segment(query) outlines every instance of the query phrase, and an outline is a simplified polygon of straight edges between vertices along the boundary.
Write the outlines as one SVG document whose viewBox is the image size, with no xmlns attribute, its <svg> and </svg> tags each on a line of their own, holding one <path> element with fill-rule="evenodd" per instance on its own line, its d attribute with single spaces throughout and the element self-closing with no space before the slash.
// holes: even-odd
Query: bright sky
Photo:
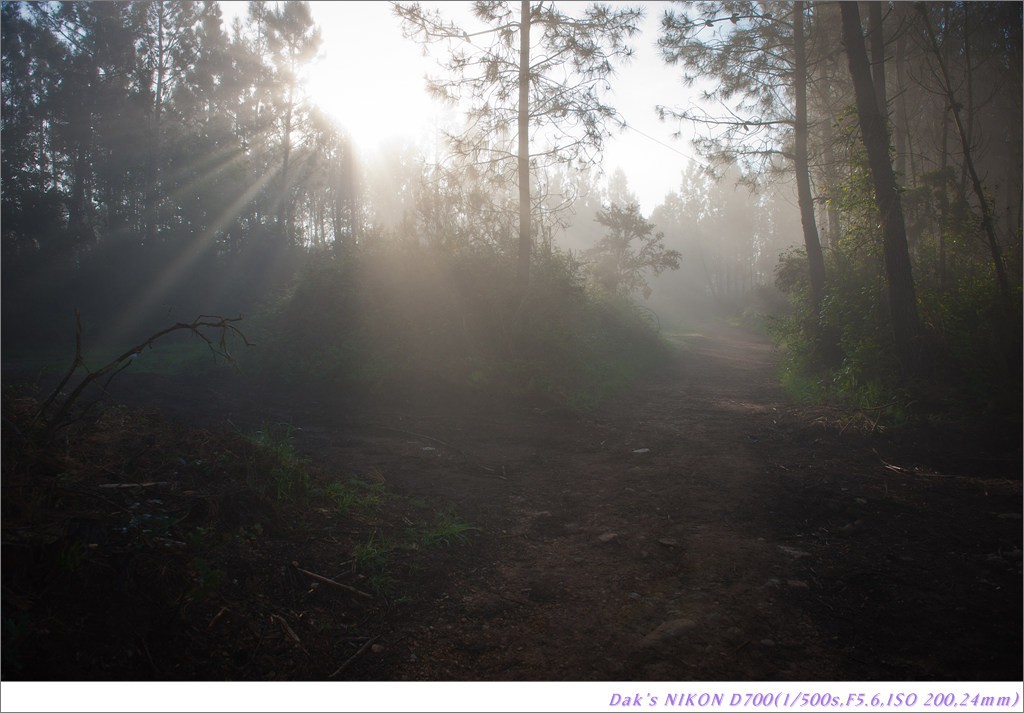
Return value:
<svg viewBox="0 0 1024 713">
<path fill-rule="evenodd" d="M 309 87 L 312 97 L 345 126 L 364 150 L 395 138 L 409 138 L 433 145 L 438 122 L 452 121 L 451 111 L 426 95 L 424 74 L 440 75 L 436 61 L 444 57 L 438 53 L 424 57 L 421 44 L 403 38 L 398 20 L 392 15 L 390 3 L 376 0 L 360 2 L 312 2 L 313 16 L 322 30 L 323 46 L 319 67 L 310 74 Z M 679 188 L 680 175 L 693 151 L 688 142 L 670 137 L 677 126 L 659 121 L 653 108 L 658 104 L 677 106 L 686 104 L 686 89 L 679 78 L 679 71 L 661 61 L 656 48 L 660 19 L 667 2 L 616 3 L 647 7 L 641 33 L 631 43 L 636 53 L 628 65 L 621 65 L 612 83 L 614 93 L 611 100 L 632 129 L 615 136 L 606 145 L 603 166 L 608 175 L 621 166 L 646 215 L 662 200 L 668 191 Z M 422 2 L 426 8 L 439 8 L 447 19 L 458 21 L 468 10 L 470 2 Z M 235 14 L 244 14 L 246 2 L 221 2 L 228 24 Z M 441 44 L 427 48 L 430 53 L 444 52 Z M 562 2 L 564 8 L 583 3 Z"/>
</svg>

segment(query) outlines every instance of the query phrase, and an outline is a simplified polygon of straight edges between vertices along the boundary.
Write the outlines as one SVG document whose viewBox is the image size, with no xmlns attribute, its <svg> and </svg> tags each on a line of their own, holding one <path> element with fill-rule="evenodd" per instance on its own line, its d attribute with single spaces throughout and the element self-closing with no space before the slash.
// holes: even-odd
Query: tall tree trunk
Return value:
<svg viewBox="0 0 1024 713">
<path fill-rule="evenodd" d="M 885 65 L 885 42 L 882 17 L 882 8 L 883 2 L 879 0 L 873 0 L 868 3 L 868 15 L 871 58 L 872 78 L 875 89 L 876 101 L 883 117 L 887 117 L 887 99 Z"/>
<path fill-rule="evenodd" d="M 805 247 L 808 259 L 811 296 L 815 312 L 819 310 L 824 291 L 825 279 L 825 267 L 815 217 L 813 199 L 810 186 L 808 148 L 807 99 L 807 64 L 804 34 L 804 1 L 798 0 L 794 4 L 794 65 L 795 121 L 794 131 L 795 149 L 794 163 L 800 212 Z"/>
<path fill-rule="evenodd" d="M 904 187 L 917 188 L 916 166 L 913 155 L 913 139 L 911 135 L 907 96 L 908 84 L 907 31 L 913 20 L 913 8 L 909 3 L 897 2 L 893 7 L 896 19 L 896 45 L 894 66 L 895 70 L 894 114 L 890 122 L 895 146 L 895 169 L 897 178 Z M 915 250 L 922 233 L 922 220 L 920 207 L 916 203 L 907 207 L 908 233 L 908 241 L 911 251 Z"/>
<path fill-rule="evenodd" d="M 73 244 L 76 248 L 85 241 L 87 226 L 85 211 L 86 194 L 86 185 L 85 178 L 88 163 L 86 159 L 87 152 L 84 144 L 79 144 L 75 149 L 72 165 L 73 175 L 72 192 L 70 201 L 68 205 L 68 222 Z"/>
<path fill-rule="evenodd" d="M 525 289 L 529 281 L 532 248 L 530 217 L 531 213 L 530 191 L 529 144 L 529 75 L 530 53 L 530 0 L 521 0 L 519 73 L 518 140 L 519 219 L 519 246 L 517 280 L 520 288 Z"/>
<path fill-rule="evenodd" d="M 290 186 L 290 165 L 293 116 L 294 115 L 295 67 L 294 61 L 289 57 L 288 73 L 289 77 L 285 99 L 285 106 L 282 137 L 282 159 L 280 181 L 280 191 L 278 209 L 276 219 L 283 243 L 290 246 L 293 238 L 293 211 Z"/>
<path fill-rule="evenodd" d="M 918 365 L 918 347 L 921 331 L 900 196 L 889 155 L 889 140 L 882 109 L 878 106 L 864 42 L 857 2 L 847 0 L 840 3 L 843 37 L 855 92 L 858 115 L 863 141 L 867 152 L 876 202 L 882 219 L 884 258 L 888 290 L 888 298 L 894 339 L 901 363 L 908 372 L 916 372 Z"/>
<path fill-rule="evenodd" d="M 826 137 L 823 143 L 824 147 L 825 174 L 827 183 L 827 200 L 825 205 L 826 219 L 826 234 L 827 238 L 823 247 L 835 246 L 838 242 L 840 237 L 839 211 L 836 202 L 837 198 L 836 191 L 837 179 L 836 160 L 834 145 L 834 131 L 831 127 L 831 121 L 826 131 Z"/>
<path fill-rule="evenodd" d="M 293 111 L 290 90 L 285 113 L 282 146 L 281 193 L 279 197 L 280 202 L 277 220 L 282 232 L 284 243 L 290 245 L 292 241 L 291 210 L 291 203 L 289 179 L 291 144 L 292 115 Z"/>
<path fill-rule="evenodd" d="M 894 136 L 895 148 L 896 172 L 903 180 L 904 185 L 908 184 L 906 173 L 906 156 L 907 152 L 906 141 L 907 111 L 905 94 L 906 60 L 906 34 L 902 20 L 902 12 L 897 9 L 897 33 L 895 57 L 895 109 L 896 115 L 892 123 Z"/>
<path fill-rule="evenodd" d="M 948 153 L 948 118 L 949 114 L 948 108 L 943 111 L 941 147 L 940 169 L 939 218 L 938 241 L 938 281 L 940 290 L 944 291 L 947 286 L 946 251 L 946 234 L 948 226 L 949 202 L 948 192 L 949 188 L 947 177 Z"/>
<path fill-rule="evenodd" d="M 986 196 L 978 173 L 974 164 L 968 129 L 961 115 L 946 62 L 943 56 L 928 15 L 928 10 L 925 5 L 919 7 L 930 42 L 932 50 L 938 62 L 947 100 L 960 140 L 963 153 L 964 165 L 968 174 L 981 211 L 983 228 L 987 237 L 1000 292 L 1006 300 L 1010 297 L 1009 285 L 995 231 L 992 209 Z M 968 77 L 971 70 L 968 66 Z M 968 88 L 970 95 L 970 84 Z"/>
<path fill-rule="evenodd" d="M 973 121 L 974 117 L 973 86 L 973 73 L 971 63 L 971 47 L 970 12 L 969 3 L 963 3 L 963 55 L 965 82 L 966 104 L 966 114 L 964 132 L 969 146 L 973 140 Z M 966 194 L 967 190 L 968 171 L 966 161 L 961 166 L 960 190 L 962 194 Z"/>
<path fill-rule="evenodd" d="M 152 120 L 150 128 L 150 148 L 145 180 L 145 233 L 146 243 L 151 246 L 156 241 L 158 219 L 159 187 L 159 168 L 161 160 L 161 129 L 166 63 L 164 43 L 164 6 L 161 1 L 157 9 L 157 24 L 156 28 L 157 38 L 157 72 L 152 111 Z"/>
</svg>

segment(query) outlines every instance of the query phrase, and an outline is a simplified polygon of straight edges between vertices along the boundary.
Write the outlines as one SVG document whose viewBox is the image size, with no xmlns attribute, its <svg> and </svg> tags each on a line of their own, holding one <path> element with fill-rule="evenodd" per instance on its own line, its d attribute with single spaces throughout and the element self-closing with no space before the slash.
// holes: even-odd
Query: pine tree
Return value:
<svg viewBox="0 0 1024 713">
<path fill-rule="evenodd" d="M 470 157 L 474 164 L 517 179 L 519 190 L 519 232 L 517 279 L 522 289 L 528 285 L 532 250 L 530 174 L 555 163 L 594 162 L 610 130 L 609 125 L 619 119 L 616 110 L 604 100 L 615 60 L 631 56 L 626 40 L 636 34 L 643 10 L 636 8 L 614 9 L 602 4 L 588 5 L 577 17 L 560 11 L 554 3 L 535 3 L 523 0 L 519 4 L 495 1 L 474 1 L 471 12 L 487 29 L 471 33 L 435 13 L 429 13 L 417 3 L 394 5 L 407 36 L 426 42 L 450 41 L 459 45 L 447 60 L 448 77 L 430 81 L 431 92 L 452 101 L 468 100 L 467 132 L 448 135 L 455 153 Z"/>
<path fill-rule="evenodd" d="M 791 162 L 796 181 L 813 305 L 817 310 L 825 290 L 825 266 L 815 218 L 809 171 L 807 90 L 809 65 L 805 27 L 805 2 L 762 2 L 725 0 L 721 2 L 685 2 L 665 13 L 659 45 L 667 63 L 682 66 L 684 82 L 689 86 L 711 77 L 717 84 L 704 98 L 719 101 L 726 110 L 722 115 L 711 115 L 703 109 L 676 110 L 663 105 L 657 108 L 661 117 L 696 123 L 709 128 L 711 134 L 696 141 L 698 148 L 715 163 L 729 166 L 740 160 L 752 171 L 772 173 L 779 171 L 778 158 Z"/>
</svg>

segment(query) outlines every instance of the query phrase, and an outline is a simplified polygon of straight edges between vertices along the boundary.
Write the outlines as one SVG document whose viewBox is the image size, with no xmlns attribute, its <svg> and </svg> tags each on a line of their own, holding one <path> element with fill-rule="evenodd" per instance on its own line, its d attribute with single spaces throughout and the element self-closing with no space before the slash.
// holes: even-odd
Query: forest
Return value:
<svg viewBox="0 0 1024 713">
<path fill-rule="evenodd" d="M 217 1 L 2 2 L 2 79 L 3 677 L 9 680 L 686 680 L 1014 680 L 1021 672 L 1022 214 L 1024 203 L 1022 4 L 1015 2 L 828 2 L 794 0 L 620 3 L 390 3 L 395 37 L 439 60 L 427 88 L 458 117 L 428 145 L 398 141 L 373 154 L 308 92 L 306 69 L 324 48 L 313 3 L 251 1 L 229 16 Z M 603 146 L 627 125 L 615 102 L 616 71 L 631 59 L 644 17 L 659 17 L 658 36 L 645 39 L 677 77 L 676 93 L 645 109 L 692 138 L 677 182 L 646 216 L 625 172 L 602 164 Z M 637 521 L 641 512 L 677 501 L 678 519 Z M 617 572 L 623 600 L 595 588 L 601 572 Z M 570 612 L 583 605 L 596 613 L 583 628 Z M 804 633 L 781 642 L 786 622 Z"/>
</svg>

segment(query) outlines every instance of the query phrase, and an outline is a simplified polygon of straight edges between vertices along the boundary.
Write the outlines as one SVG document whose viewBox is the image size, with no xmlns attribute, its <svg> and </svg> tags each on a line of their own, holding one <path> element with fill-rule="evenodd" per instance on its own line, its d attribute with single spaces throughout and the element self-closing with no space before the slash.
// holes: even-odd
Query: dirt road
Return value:
<svg viewBox="0 0 1024 713">
<path fill-rule="evenodd" d="M 349 669 L 353 678 L 406 680 L 1019 680 L 1021 673 L 1021 483 L 998 461 L 960 459 L 964 472 L 935 472 L 926 443 L 897 440 L 802 410 L 787 402 L 775 379 L 773 346 L 738 329 L 720 328 L 690 337 L 674 368 L 637 386 L 589 417 L 533 410 L 497 415 L 486 410 L 445 413 L 444 404 L 375 418 L 376 425 L 350 430 L 342 443 L 329 425 L 302 431 L 302 448 L 342 467 L 375 466 L 398 492 L 453 506 L 461 519 L 476 527 L 472 543 L 417 582 L 413 604 L 395 610 L 397 619 L 381 630 L 377 653 L 364 656 Z M 941 462 L 956 463 L 956 445 L 946 444 Z"/>
</svg>

